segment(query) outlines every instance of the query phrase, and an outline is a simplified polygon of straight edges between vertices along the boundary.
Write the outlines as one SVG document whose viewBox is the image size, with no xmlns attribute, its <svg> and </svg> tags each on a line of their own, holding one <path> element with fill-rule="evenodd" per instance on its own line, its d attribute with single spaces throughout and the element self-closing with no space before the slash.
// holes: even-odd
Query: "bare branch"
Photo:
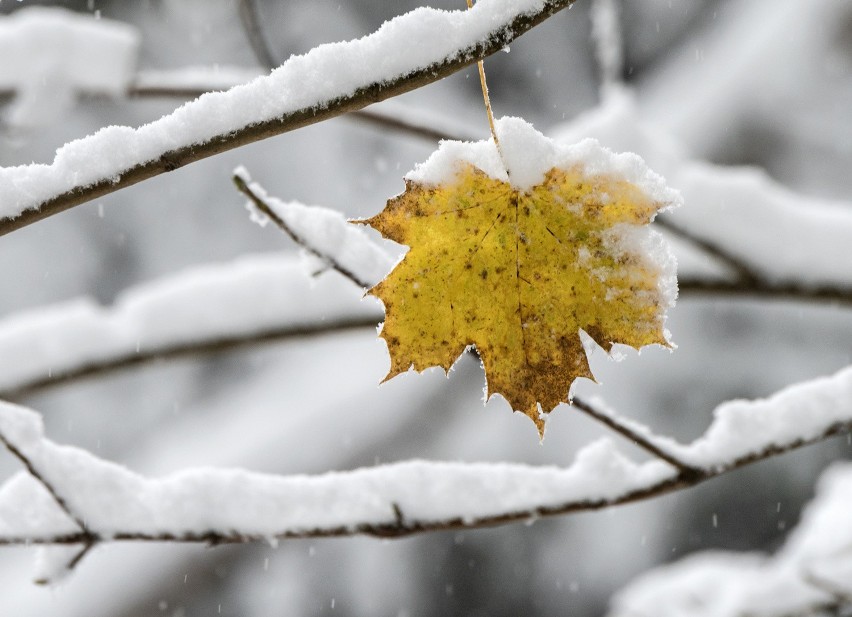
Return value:
<svg viewBox="0 0 852 617">
<path fill-rule="evenodd" d="M 732 255 L 723 248 L 712 241 L 699 237 L 674 224 L 665 215 L 655 219 L 655 224 L 682 239 L 699 248 L 707 254 L 721 262 L 736 274 L 737 280 L 740 284 L 757 284 L 761 278 L 747 263 Z"/>
<path fill-rule="evenodd" d="M 573 4 L 574 0 L 545 0 L 535 13 L 517 15 L 508 22 L 497 25 L 481 40 L 429 65 L 415 68 L 405 75 L 364 85 L 347 94 L 301 108 L 218 135 L 214 135 L 200 143 L 194 143 L 163 151 L 156 157 L 119 172 L 86 184 L 79 184 L 30 207 L 15 218 L 0 220 L 0 235 L 6 234 L 89 201 L 199 160 L 264 139 L 316 123 L 416 89 L 439 80 L 499 51 L 518 37 L 559 11 Z"/>
<path fill-rule="evenodd" d="M 409 118 L 404 118 L 398 114 L 388 113 L 380 108 L 366 108 L 350 113 L 346 117 L 366 124 L 370 124 L 380 128 L 410 135 L 434 142 L 444 140 L 467 141 L 473 141 L 477 138 L 470 132 L 462 134 L 457 129 L 449 130 L 435 126 L 431 126 L 425 122 L 418 122 Z"/>
<path fill-rule="evenodd" d="M 720 280 L 716 281 L 697 278 L 683 278 L 678 281 L 680 294 L 694 296 L 728 297 L 734 299 L 745 299 L 752 298 L 764 300 L 782 300 L 802 302 L 819 302 L 847 306 L 852 305 L 852 288 L 848 288 L 829 286 L 810 286 L 804 283 L 789 283 L 781 285 L 770 284 L 761 280 L 750 281 L 741 281 L 737 280 L 729 281 Z"/>
<path fill-rule="evenodd" d="M 262 32 L 260 25 L 260 19 L 257 13 L 257 8 L 254 0 L 239 0 L 238 5 L 238 9 L 241 25 L 251 47 L 257 61 L 262 65 L 271 69 L 279 64 L 275 59 Z"/>
<path fill-rule="evenodd" d="M 651 436 L 650 431 L 640 431 L 633 422 L 628 422 L 582 399 L 574 397 L 570 404 L 575 408 L 620 434 L 652 455 L 668 463 L 679 470 L 680 477 L 685 478 L 702 475 L 704 471 L 685 462 L 666 450 L 660 443 Z"/>
</svg>

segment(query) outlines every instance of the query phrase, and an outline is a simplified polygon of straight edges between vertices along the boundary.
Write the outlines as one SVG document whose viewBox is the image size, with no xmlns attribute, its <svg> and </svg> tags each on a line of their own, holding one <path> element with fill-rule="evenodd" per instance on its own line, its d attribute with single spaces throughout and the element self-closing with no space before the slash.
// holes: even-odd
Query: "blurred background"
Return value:
<svg viewBox="0 0 852 617">
<path fill-rule="evenodd" d="M 478 531 L 433 534 L 403 540 L 333 539 L 228 547 L 117 544 L 96 549 L 67 580 L 52 589 L 32 585 L 33 549 L 0 549 L 0 615 L 113 617 L 231 615 L 471 616 L 568 614 L 578 617 L 604 614 L 610 596 L 640 572 L 701 549 L 773 550 L 795 524 L 822 468 L 852 451 L 844 437 L 758 464 L 682 493 L 616 509 Z M 465 355 L 447 380 L 440 371 L 403 375 L 378 388 L 389 364 L 384 345 L 371 328 L 140 367 L 33 393 L 20 401 L 44 414 L 48 436 L 153 476 L 195 466 L 238 466 L 271 473 L 316 473 L 413 458 L 569 465 L 578 448 L 605 432 L 564 407 L 553 412 L 542 446 L 531 423 L 498 400 L 482 405 L 483 374 L 476 360 Z M 783 3 L 766 0 L 646 0 L 620 3 L 625 60 L 622 78 L 635 94 L 640 115 L 693 159 L 728 165 L 755 165 L 805 198 L 849 200 L 852 182 L 852 4 L 843 0 Z M 0 241 L 0 315 L 10 315 L 84 295 L 108 305 L 127 287 L 206 263 L 223 263 L 248 253 L 297 251 L 281 233 L 251 223 L 229 176 L 242 163 L 273 195 L 338 209 L 349 217 L 372 215 L 403 188 L 402 175 L 433 152 L 436 142 L 345 116 L 192 164 L 3 237 Z M 765 396 L 788 384 L 837 371 L 851 362 L 852 314 L 847 306 L 701 296 L 681 298 L 668 323 L 678 350 L 645 349 L 616 364 L 598 349 L 591 362 L 600 384 L 579 383 L 577 393 L 599 395 L 621 412 L 686 442 L 703 433 L 717 404 L 733 398 Z M 600 103 L 601 71 L 595 56 L 588 0 L 580 0 L 485 62 L 495 114 L 523 116 L 545 134 L 555 134 Z M 234 0 L 34 1 L 0 3 L 3 21 L 35 5 L 62 7 L 92 18 L 129 23 L 139 34 L 138 73 L 207 66 L 208 74 L 262 71 Z M 49 68 L 27 65 L 60 41 L 42 40 L 0 59 L 3 86 L 0 165 L 49 162 L 60 145 L 114 123 L 137 126 L 171 112 L 185 100 L 175 96 L 76 96 L 19 120 L 15 114 L 16 75 L 39 75 L 47 100 L 56 93 Z M 364 0 L 254 0 L 261 35 L 276 63 L 323 43 L 364 36 L 386 20 L 421 5 L 415 0 L 377 3 Z M 472 135 L 489 136 L 475 67 L 397 99 L 413 116 L 445 116 Z M 3 479 L 18 469 L 10 456 L 0 461 Z M 459 10 L 464 2 L 433 1 L 431 7 Z"/>
</svg>

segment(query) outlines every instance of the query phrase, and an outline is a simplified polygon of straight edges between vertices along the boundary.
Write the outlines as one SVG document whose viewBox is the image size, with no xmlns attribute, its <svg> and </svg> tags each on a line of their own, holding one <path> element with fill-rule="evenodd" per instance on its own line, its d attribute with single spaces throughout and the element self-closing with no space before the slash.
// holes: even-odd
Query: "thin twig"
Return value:
<svg viewBox="0 0 852 617">
<path fill-rule="evenodd" d="M 539 9 L 533 13 L 519 15 L 507 23 L 497 26 L 483 38 L 443 59 L 392 79 L 373 82 L 358 88 L 352 92 L 326 101 L 314 102 L 302 108 L 208 138 L 202 143 L 187 144 L 170 150 L 164 150 L 155 158 L 87 184 L 76 186 L 34 205 L 15 218 L 0 220 L 0 236 L 9 233 L 84 203 L 208 157 L 319 122 L 416 89 L 444 78 L 483 58 L 499 51 L 514 40 L 551 16 L 573 4 L 575 0 L 545 0 Z"/>
<path fill-rule="evenodd" d="M 188 531 L 180 533 L 153 533 L 128 530 L 111 533 L 109 537 L 79 533 L 56 535 L 17 537 L 10 536 L 0 537 L 0 545 L 62 545 L 117 541 L 204 543 L 211 545 L 234 544 L 253 542 L 267 542 L 271 539 L 326 538 L 364 535 L 380 538 L 400 538 L 428 532 L 485 528 L 517 522 L 537 520 L 541 518 L 602 509 L 642 501 L 692 487 L 708 480 L 756 462 L 818 442 L 852 429 L 852 422 L 839 422 L 829 427 L 819 435 L 808 439 L 802 439 L 784 446 L 772 446 L 709 469 L 700 469 L 699 473 L 679 471 L 676 475 L 639 489 L 615 497 L 586 500 L 582 499 L 553 505 L 542 505 L 520 511 L 512 511 L 479 517 L 460 516 L 441 520 L 419 519 L 410 515 L 399 516 L 390 502 L 388 509 L 393 518 L 379 522 L 364 522 L 347 525 L 283 530 L 275 534 L 244 533 L 237 530 L 227 531 Z"/>
<path fill-rule="evenodd" d="M 93 533 L 86 524 L 85 520 L 76 513 L 72 509 L 53 484 L 40 472 L 29 458 L 3 434 L 0 432 L 0 440 L 7 450 L 22 463 L 30 475 L 44 487 L 54 501 L 67 517 L 74 522 L 80 531 L 77 535 L 81 540 L 74 544 L 82 544 L 82 548 L 65 566 L 68 571 L 73 570 L 100 540 L 97 534 Z M 48 584 L 49 580 L 42 579 L 35 582 L 38 584 Z"/>
<path fill-rule="evenodd" d="M 652 455 L 668 463 L 680 471 L 680 477 L 685 478 L 704 475 L 704 471 L 680 460 L 651 439 L 622 422 L 612 414 L 607 413 L 588 402 L 575 396 L 570 404 L 575 408 L 620 434 Z"/>
<path fill-rule="evenodd" d="M 44 477 L 25 454 L 12 443 L 7 438 L 4 434 L 0 433 L 0 440 L 7 450 L 17 458 L 24 466 L 30 475 L 40 483 L 48 492 L 60 508 L 79 528 L 82 533 L 91 536 L 91 532 L 82 518 L 73 511 L 49 480 Z"/>
<path fill-rule="evenodd" d="M 241 25 L 257 61 L 262 65 L 270 69 L 275 67 L 279 64 L 275 59 L 262 32 L 260 24 L 260 20 L 254 0 L 239 0 L 238 9 Z"/>
<path fill-rule="evenodd" d="M 772 284 L 759 280 L 751 282 L 715 280 L 707 280 L 689 277 L 680 279 L 678 283 L 680 294 L 698 297 L 704 295 L 716 297 L 729 297 L 733 299 L 740 300 L 751 298 L 765 300 L 804 302 L 815 302 L 847 306 L 852 305 L 852 288 L 833 286 L 816 286 L 799 283 Z"/>
<path fill-rule="evenodd" d="M 761 279 L 758 273 L 747 263 L 732 254 L 718 244 L 705 238 L 701 238 L 671 222 L 664 214 L 654 220 L 655 225 L 667 230 L 671 234 L 682 239 L 699 248 L 710 256 L 720 261 L 734 272 L 739 283 L 746 284 L 757 284 Z"/>
<path fill-rule="evenodd" d="M 319 251 L 310 243 L 297 234 L 254 189 L 241 175 L 233 174 L 232 179 L 238 190 L 248 197 L 257 209 L 271 220 L 287 235 L 296 243 L 339 273 L 363 289 L 369 289 L 375 282 L 364 281 L 350 269 L 343 265 L 334 258 Z"/>
<path fill-rule="evenodd" d="M 65 566 L 68 571 L 73 570 L 99 541 L 98 535 L 91 531 L 83 518 L 75 513 L 54 485 L 40 472 L 29 458 L 3 434 L 0 432 L 0 440 L 7 450 L 23 464 L 29 474 L 44 487 L 54 501 L 67 517 L 74 522 L 80 531 L 79 536 L 83 539 L 79 543 L 83 546 Z M 38 579 L 35 584 L 47 584 L 51 581 L 46 579 Z"/>
<path fill-rule="evenodd" d="M 345 117 L 393 131 L 421 138 L 433 143 L 442 140 L 465 141 L 476 141 L 477 137 L 471 133 L 461 134 L 457 131 L 450 131 L 415 122 L 384 111 L 379 108 L 366 108 L 358 111 L 349 113 Z"/>
</svg>

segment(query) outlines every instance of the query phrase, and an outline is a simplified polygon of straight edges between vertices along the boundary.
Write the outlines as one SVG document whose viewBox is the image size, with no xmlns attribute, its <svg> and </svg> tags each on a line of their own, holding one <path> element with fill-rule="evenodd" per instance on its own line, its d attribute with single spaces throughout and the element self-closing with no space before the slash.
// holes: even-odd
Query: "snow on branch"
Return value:
<svg viewBox="0 0 852 617">
<path fill-rule="evenodd" d="M 505 463 L 456 463 L 412 461 L 313 476 L 275 476 L 240 470 L 194 469 L 151 480 L 75 447 L 59 446 L 45 437 L 40 416 L 31 410 L 0 402 L 0 437 L 27 467 L 0 487 L 0 544 L 93 545 L 117 540 L 222 543 L 275 540 L 289 538 L 359 535 L 398 537 L 435 530 L 481 527 L 618 505 L 683 489 L 742 466 L 831 436 L 852 427 L 852 371 L 851 367 L 833 376 L 787 388 L 766 400 L 732 402 L 719 408 L 709 432 L 688 446 L 654 435 L 633 421 L 628 429 L 692 466 L 674 465 L 659 458 L 637 464 L 625 457 L 611 440 L 604 438 L 580 449 L 572 466 L 561 468 Z M 618 416 L 608 413 L 611 421 L 619 424 Z"/>
<path fill-rule="evenodd" d="M 168 115 L 137 129 L 113 126 L 61 147 L 52 163 L 0 168 L 0 234 L 4 234 L 90 200 L 217 153 L 330 118 L 403 93 L 438 80 L 500 49 L 556 12 L 571 5 L 574 0 L 491 0 L 477 4 L 472 10 L 449 12 L 422 7 L 388 22 L 372 34 L 357 40 L 319 46 L 306 54 L 292 57 L 269 75 L 228 91 L 205 94 Z"/>
<path fill-rule="evenodd" d="M 195 98 L 212 91 L 226 90 L 249 82 L 264 74 L 267 70 L 233 66 L 190 66 L 177 69 L 140 71 L 127 92 L 128 97 L 137 98 L 168 97 Z M 459 120 L 434 111 L 423 109 L 414 109 L 409 105 L 389 99 L 345 114 L 347 118 L 397 133 L 408 135 L 435 142 L 445 139 L 458 139 L 475 140 L 481 137 Z"/>
<path fill-rule="evenodd" d="M 199 267 L 126 290 L 111 307 L 102 307 L 87 297 L 33 311 L 27 311 L 0 320 L 0 357 L 14 358 L 0 375 L 0 393 L 7 398 L 21 395 L 35 388 L 161 358 L 183 356 L 298 336 L 375 326 L 382 318 L 377 302 L 364 298 L 356 287 L 336 276 L 308 277 L 299 257 L 282 253 L 242 257 L 229 264 Z"/>
<path fill-rule="evenodd" d="M 138 31 L 132 26 L 109 19 L 96 19 L 63 8 L 28 6 L 0 19 L 0 55 L 5 61 L 0 64 L 0 91 L 15 92 L 15 98 L 11 107 L 4 115 L 4 122 L 13 127 L 30 127 L 55 118 L 81 94 L 104 95 L 117 98 L 123 96 L 132 80 L 137 58 L 140 39 Z"/>
<path fill-rule="evenodd" d="M 322 269 L 332 268 L 364 290 L 372 287 L 388 273 L 395 263 L 387 252 L 371 241 L 363 228 L 348 224 L 345 218 L 337 211 L 317 206 L 309 206 L 296 202 L 284 202 L 268 195 L 261 185 L 252 181 L 245 167 L 239 167 L 234 171 L 233 180 L 239 191 L 248 197 L 246 207 L 254 221 L 263 226 L 271 220 L 294 241 L 322 263 Z"/>
<path fill-rule="evenodd" d="M 773 555 L 712 551 L 705 551 L 643 574 L 614 597 L 609 617 L 645 615 L 657 617 L 709 617 L 736 615 L 755 617 L 789 617 L 806 615 L 843 614 L 852 606 L 852 516 L 852 464 L 838 463 L 828 469 L 820 480 L 815 498 L 805 510 L 799 524 L 782 547 Z"/>
</svg>

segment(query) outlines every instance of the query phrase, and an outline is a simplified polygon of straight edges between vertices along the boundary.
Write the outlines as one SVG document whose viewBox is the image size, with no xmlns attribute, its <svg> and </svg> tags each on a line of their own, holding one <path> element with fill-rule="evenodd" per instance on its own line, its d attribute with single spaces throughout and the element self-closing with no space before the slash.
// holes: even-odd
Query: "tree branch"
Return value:
<svg viewBox="0 0 852 617">
<path fill-rule="evenodd" d="M 557 12 L 573 4 L 574 0 L 544 0 L 538 9 L 531 13 L 516 15 L 506 22 L 497 25 L 481 40 L 457 50 L 452 54 L 438 61 L 412 69 L 403 75 L 368 83 L 356 88 L 352 92 L 290 111 L 269 119 L 259 121 L 176 148 L 165 148 L 152 158 L 91 182 L 77 184 L 27 208 L 16 217 L 0 221 L 0 235 L 6 234 L 96 198 L 101 197 L 166 172 L 173 171 L 187 164 L 251 143 L 319 122 L 416 89 L 439 80 L 500 50 L 517 38 Z"/>
<path fill-rule="evenodd" d="M 635 444 L 653 456 L 662 460 L 678 469 L 680 477 L 684 479 L 703 476 L 704 471 L 681 460 L 674 454 L 667 451 L 651 433 L 643 425 L 641 428 L 631 421 L 627 421 L 610 412 L 596 406 L 582 399 L 575 397 L 570 403 L 573 407 L 625 437 L 629 441 Z"/>
<path fill-rule="evenodd" d="M 69 571 L 74 569 L 90 551 L 101 539 L 89 529 L 84 519 L 73 510 L 54 485 L 39 471 L 34 463 L 14 444 L 0 431 L 0 440 L 7 450 L 21 462 L 31 476 L 41 484 L 64 514 L 79 528 L 79 533 L 74 535 L 79 539 L 73 544 L 81 544 L 81 548 L 65 565 L 65 569 Z M 37 579 L 35 584 L 48 584 L 51 580 L 45 579 Z"/>
<path fill-rule="evenodd" d="M 187 529 L 180 531 L 149 531 L 110 526 L 109 533 L 100 533 L 97 528 L 40 536 L 31 534 L 0 537 L 0 545 L 31 544 L 81 544 L 116 541 L 145 541 L 220 544 L 230 544 L 278 539 L 334 537 L 362 535 L 383 538 L 399 538 L 427 532 L 478 528 L 605 508 L 640 501 L 683 490 L 742 467 L 823 440 L 852 428 L 850 413 L 839 410 L 830 416 L 841 420 L 823 419 L 819 429 L 805 429 L 809 437 L 790 436 L 777 443 L 772 436 L 754 436 L 754 447 L 743 454 L 700 468 L 684 466 L 669 472 L 645 462 L 642 466 L 627 461 L 611 446 L 603 443 L 587 446 L 572 466 L 561 470 L 486 464 L 409 462 L 314 477 L 283 478 L 239 476 L 243 492 L 259 491 L 264 508 L 289 507 L 275 495 L 287 495 L 287 500 L 300 499 L 300 514 L 271 532 L 260 520 L 248 527 L 265 531 L 247 531 L 232 523 L 219 523 L 219 529 Z M 191 492 L 184 494 L 173 479 L 147 481 L 126 470 L 94 461 L 95 475 L 109 482 L 155 482 L 146 488 L 145 495 L 154 501 L 127 504 L 132 510 L 153 508 L 158 503 L 156 483 L 163 482 L 169 504 L 160 516 L 165 527 L 185 526 L 190 523 L 172 522 L 175 503 L 181 519 L 194 516 L 179 506 L 181 499 L 200 499 L 194 492 L 200 481 L 206 496 L 216 494 L 213 503 L 224 497 L 207 469 L 199 476 L 180 474 Z M 813 382 L 775 395 L 790 403 L 820 387 L 828 399 L 848 386 L 848 373 L 828 381 Z M 407 489 L 412 481 L 423 482 L 425 487 L 441 486 L 443 498 L 458 494 L 448 509 L 460 508 L 459 515 L 436 516 L 432 497 Z M 614 494 L 606 485 L 594 486 L 590 479 L 598 476 L 604 459 L 608 468 L 628 467 L 616 473 Z M 61 448 L 44 439 L 36 445 L 54 465 L 63 465 Z M 506 487 L 520 482 L 529 490 L 529 501 L 504 499 Z M 313 509 L 327 510 L 333 502 L 336 514 L 325 524 L 307 524 L 303 521 L 315 521 Z M 234 477 L 223 470 L 225 486 L 234 486 Z M 359 494 L 358 502 L 346 505 L 349 494 Z M 466 507 L 473 505 L 482 514 L 464 513 Z M 96 489 L 89 497 L 77 496 L 83 499 L 102 499 Z M 560 503 L 555 494 L 573 495 Z M 632 433 L 645 437 L 649 432 L 643 428 Z M 777 413 L 763 406 L 764 413 Z"/>
<path fill-rule="evenodd" d="M 198 357 L 209 354 L 228 353 L 251 347 L 306 337 L 321 336 L 350 330 L 375 328 L 383 317 L 378 313 L 374 316 L 356 316 L 295 326 L 287 324 L 247 334 L 241 333 L 230 335 L 220 333 L 213 337 L 186 342 L 182 341 L 137 352 L 133 350 L 105 357 L 96 361 L 82 361 L 79 365 L 61 370 L 44 370 L 38 378 L 19 381 L 12 386 L 0 387 L 0 398 L 11 400 L 20 400 L 49 388 L 71 384 L 80 380 L 103 377 L 115 372 L 152 363 Z M 680 290 L 683 296 L 699 297 L 704 294 L 716 297 L 727 297 L 734 300 L 750 298 L 800 301 L 804 300 L 837 303 L 852 307 L 852 290 L 830 289 L 809 289 L 798 287 L 770 287 L 759 284 L 748 285 L 731 282 L 712 282 L 691 279 L 680 282 Z"/>
<path fill-rule="evenodd" d="M 257 7 L 254 0 L 239 0 L 238 5 L 238 10 L 240 19 L 240 23 L 257 61 L 262 65 L 270 69 L 279 65 L 267 43 L 260 26 L 260 19 L 257 13 Z"/>
<path fill-rule="evenodd" d="M 25 454 L 18 448 L 0 431 L 0 440 L 7 450 L 21 462 L 27 470 L 29 474 L 39 482 L 47 491 L 60 508 L 79 528 L 82 534 L 91 536 L 91 533 L 86 524 L 80 516 L 73 512 L 65 500 L 59 493 L 52 483 L 45 478 Z"/>
<path fill-rule="evenodd" d="M 231 176 L 234 183 L 239 191 L 249 198 L 252 204 L 297 244 L 362 289 L 368 289 L 373 286 L 374 281 L 366 281 L 362 279 L 346 266 L 342 264 L 332 256 L 321 252 L 311 244 L 297 234 L 276 212 L 266 201 L 263 195 L 259 194 L 250 183 L 250 179 L 247 175 L 236 173 Z"/>
<path fill-rule="evenodd" d="M 654 223 L 674 235 L 701 249 L 703 252 L 721 262 L 735 274 L 738 283 L 744 285 L 758 285 L 761 279 L 758 273 L 749 265 L 737 257 L 732 255 L 719 245 L 709 240 L 698 237 L 673 223 L 664 215 L 655 219 Z"/>
<path fill-rule="evenodd" d="M 103 534 L 82 532 L 40 536 L 0 536 L 0 545 L 62 545 L 125 541 L 148 542 L 204 543 L 211 546 L 275 540 L 358 536 L 362 535 L 379 538 L 400 538 L 428 532 L 476 529 L 580 512 L 591 511 L 638 502 L 693 487 L 703 482 L 762 460 L 818 442 L 852 429 L 852 421 L 834 423 L 812 438 L 799 440 L 780 446 L 770 446 L 715 467 L 696 471 L 689 469 L 612 498 L 577 499 L 554 505 L 541 505 L 518 511 L 508 511 L 480 517 L 459 516 L 438 520 L 420 518 L 404 511 L 399 502 L 388 502 L 388 516 L 382 521 L 366 521 L 343 525 L 332 525 L 295 529 L 283 529 L 276 533 L 252 533 L 235 530 L 196 530 L 179 533 L 160 533 L 123 530 Z"/>
<path fill-rule="evenodd" d="M 852 306 L 852 288 L 847 288 L 832 286 L 811 286 L 804 283 L 790 283 L 779 285 L 768 283 L 762 280 L 747 281 L 735 280 L 730 281 L 718 280 L 706 280 L 698 278 L 686 277 L 678 281 L 680 292 L 684 295 L 699 296 L 728 297 L 734 299 L 744 299 L 753 298 L 765 300 L 781 300 L 803 302 L 817 302 L 835 304 L 846 306 Z"/>
<path fill-rule="evenodd" d="M 68 384 L 81 380 L 101 377 L 125 369 L 163 361 L 197 357 L 201 355 L 230 352 L 258 345 L 265 345 L 292 339 L 319 336 L 358 329 L 374 328 L 381 319 L 381 314 L 374 317 L 354 316 L 350 318 L 331 321 L 319 321 L 315 323 L 296 326 L 288 325 L 249 334 L 239 334 L 162 346 L 137 352 L 131 350 L 93 362 L 86 362 L 63 371 L 52 372 L 46 376 L 21 382 L 10 388 L 0 389 L 0 398 L 8 400 L 19 400 L 35 394 L 45 389 Z"/>
<path fill-rule="evenodd" d="M 375 109 L 366 108 L 350 112 L 346 117 L 366 123 L 384 129 L 407 134 L 432 141 L 449 140 L 462 140 L 463 138 L 455 134 L 422 124 L 418 124 L 394 115 Z M 276 67 L 280 64 L 270 48 L 261 28 L 261 20 L 258 14 L 256 0 L 239 0 L 239 12 L 241 25 L 258 63 L 270 70 Z"/>
</svg>

